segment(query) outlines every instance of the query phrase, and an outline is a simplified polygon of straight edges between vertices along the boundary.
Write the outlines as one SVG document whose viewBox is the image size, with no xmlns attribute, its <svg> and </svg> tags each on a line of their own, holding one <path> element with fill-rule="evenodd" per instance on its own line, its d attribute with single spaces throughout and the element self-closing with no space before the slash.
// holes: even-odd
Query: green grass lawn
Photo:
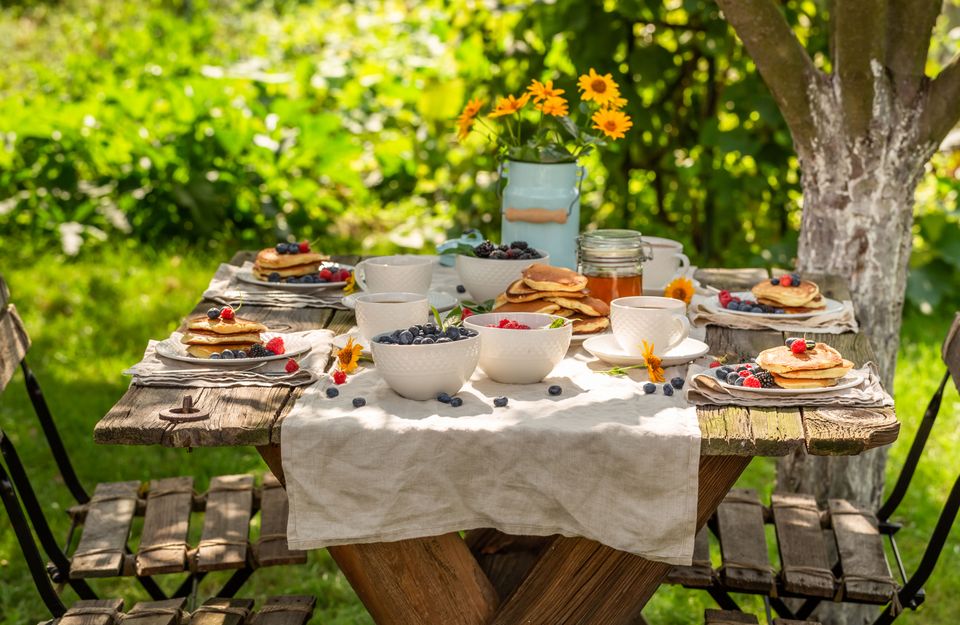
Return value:
<svg viewBox="0 0 960 625">
<path fill-rule="evenodd" d="M 119 372 L 137 360 L 149 338 L 163 337 L 175 328 L 183 314 L 192 308 L 217 263 L 191 256 L 110 254 L 81 262 L 63 263 L 54 257 L 3 271 L 34 342 L 29 357 L 85 483 L 189 474 L 195 476 L 197 488 L 204 488 L 212 475 L 263 470 L 262 463 L 254 449 L 199 449 L 191 453 L 175 449 L 94 446 L 91 435 L 94 424 L 122 394 L 128 382 Z M 898 515 L 907 523 L 899 539 L 909 566 L 916 565 L 947 492 L 960 470 L 960 429 L 954 426 L 960 407 L 956 389 L 949 389 L 938 426 L 910 493 Z M 897 411 L 903 423 L 901 441 L 892 448 L 888 476 L 895 476 L 928 400 L 943 373 L 938 347 L 952 314 L 948 312 L 936 317 L 909 317 L 905 323 L 896 383 Z M 311 593 L 319 597 L 315 622 L 330 625 L 372 623 L 358 600 L 325 552 L 315 552 L 306 566 L 258 570 L 242 594 L 260 599 L 268 594 Z M 17 445 L 58 533 L 66 533 L 69 496 L 56 476 L 18 374 L 10 388 L 0 396 L 0 423 Z M 9 625 L 36 622 L 45 616 L 5 516 L 0 519 L 0 624 Z M 952 624 L 960 607 L 960 531 L 954 531 L 928 589 L 928 603 L 917 613 L 907 613 L 900 623 Z M 650 623 L 677 624 L 702 622 L 702 609 L 713 606 L 707 595 L 664 586 L 644 612 Z M 773 483 L 774 463 L 756 459 L 740 482 L 768 493 Z M 135 599 L 144 597 L 135 583 L 93 583 L 101 593 Z M 201 585 L 201 594 L 213 592 L 225 576 L 217 574 Z M 180 580 L 170 580 L 164 585 L 170 590 Z"/>
</svg>

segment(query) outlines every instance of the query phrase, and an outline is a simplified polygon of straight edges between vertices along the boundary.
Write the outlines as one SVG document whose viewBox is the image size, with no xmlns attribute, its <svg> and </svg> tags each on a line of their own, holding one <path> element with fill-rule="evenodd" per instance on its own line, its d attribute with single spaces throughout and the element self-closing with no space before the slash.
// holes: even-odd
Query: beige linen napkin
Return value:
<svg viewBox="0 0 960 625">
<path fill-rule="evenodd" d="M 696 326 L 715 325 L 740 329 L 763 329 L 788 332 L 805 331 L 829 334 L 838 334 L 858 331 L 858 325 L 856 320 L 852 302 L 848 300 L 842 302 L 842 310 L 832 313 L 827 313 L 799 319 L 741 315 L 724 312 L 715 312 L 706 308 L 705 303 L 716 298 L 716 294 L 695 295 L 687 310 L 692 324 Z"/>
<path fill-rule="evenodd" d="M 285 290 L 271 286 L 269 282 L 264 282 L 261 286 L 241 281 L 237 277 L 240 272 L 252 272 L 253 264 L 246 261 L 242 266 L 221 264 L 203 294 L 203 298 L 223 304 L 236 304 L 240 302 L 247 305 L 277 308 L 332 308 L 345 309 L 341 302 L 344 294 L 342 288 L 333 288 L 304 291 Z"/>
<path fill-rule="evenodd" d="M 281 386 L 301 386 L 311 384 L 322 374 L 328 360 L 334 333 L 328 330 L 303 331 L 283 335 L 299 337 L 309 342 L 312 348 L 307 354 L 295 357 L 301 368 L 291 375 L 284 370 L 286 360 L 281 359 L 247 370 L 206 365 L 200 360 L 197 365 L 159 357 L 156 352 L 158 341 L 150 340 L 142 361 L 122 372 L 133 377 L 132 384 L 145 386 L 186 387 Z M 175 331 L 168 340 L 179 341 L 182 334 Z M 253 368 L 256 363 L 249 363 Z"/>
<path fill-rule="evenodd" d="M 689 402 L 696 405 L 712 404 L 717 405 L 735 405 L 747 407 L 760 406 L 786 407 L 793 406 L 803 407 L 810 406 L 867 407 L 894 406 L 893 399 L 882 387 L 875 365 L 867 362 L 862 368 L 855 370 L 864 378 L 860 384 L 846 389 L 793 395 L 777 394 L 764 394 L 721 385 L 713 373 L 714 370 L 699 364 L 691 364 L 688 369 L 685 394 Z"/>
<path fill-rule="evenodd" d="M 336 398 L 326 398 L 324 381 L 306 390 L 282 424 L 281 448 L 290 506 L 288 538 L 291 549 L 309 549 L 342 544 L 393 541 L 489 526 L 511 534 L 584 536 L 621 550 L 672 564 L 691 563 L 697 505 L 700 432 L 696 412 L 679 391 L 672 397 L 642 394 L 645 373 L 618 379 L 595 372 L 600 367 L 582 352 L 573 350 L 543 383 L 528 385 L 496 384 L 479 371 L 458 395 L 464 404 L 457 408 L 432 400 L 421 402 L 404 399 L 390 390 L 372 366 L 350 377 Z M 507 408 L 495 408 L 492 400 L 499 395 L 510 398 Z M 550 396 L 546 389 L 554 383 L 563 387 L 562 396 Z M 363 396 L 367 405 L 356 410 L 351 401 Z M 683 375 L 678 368 L 666 375 Z"/>
</svg>

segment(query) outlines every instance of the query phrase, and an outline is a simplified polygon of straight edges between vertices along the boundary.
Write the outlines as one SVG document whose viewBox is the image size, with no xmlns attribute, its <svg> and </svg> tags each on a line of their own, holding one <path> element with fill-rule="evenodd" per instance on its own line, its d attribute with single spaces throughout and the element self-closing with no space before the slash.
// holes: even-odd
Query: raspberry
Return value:
<svg viewBox="0 0 960 625">
<path fill-rule="evenodd" d="M 281 337 L 275 337 L 266 342 L 266 348 L 272 351 L 278 355 L 285 353 L 285 348 L 283 340 Z"/>
<path fill-rule="evenodd" d="M 334 276 L 332 272 L 327 268 L 323 268 L 319 273 L 319 277 L 324 279 L 330 282 Z"/>
<path fill-rule="evenodd" d="M 309 242 L 305 241 L 298 243 L 298 248 L 300 253 L 306 253 L 310 251 L 310 246 Z"/>
<path fill-rule="evenodd" d="M 346 373 L 341 370 L 336 370 L 333 374 L 333 379 L 335 384 L 340 385 L 345 383 L 347 377 Z"/>
<path fill-rule="evenodd" d="M 225 306 L 220 313 L 220 320 L 230 320 L 234 319 L 235 314 L 233 309 L 229 306 Z"/>
<path fill-rule="evenodd" d="M 475 314 L 471 309 L 464 307 L 461 314 L 461 319 L 465 319 Z"/>
<path fill-rule="evenodd" d="M 798 341 L 794 341 L 790 347 L 791 353 L 798 354 L 805 353 L 807 350 L 807 345 L 805 341 L 801 340 L 796 340 Z"/>
<path fill-rule="evenodd" d="M 751 375 L 751 371 L 748 369 L 743 369 L 738 372 L 738 375 L 745 378 Z"/>
<path fill-rule="evenodd" d="M 345 269 L 341 269 L 336 277 L 338 282 L 345 282 L 351 275 L 349 270 Z"/>
<path fill-rule="evenodd" d="M 761 381 L 754 376 L 750 375 L 744 379 L 743 386 L 753 388 L 761 388 Z"/>
<path fill-rule="evenodd" d="M 783 275 L 780 279 L 780 285 L 786 287 L 791 286 L 792 282 L 792 278 L 788 275 Z"/>
<path fill-rule="evenodd" d="M 297 371 L 300 367 L 296 360 L 289 358 L 285 365 L 285 371 L 288 373 L 293 373 Z"/>
<path fill-rule="evenodd" d="M 721 366 L 721 363 L 718 361 L 714 361 L 710 363 L 709 367 L 712 368 L 716 368 Z"/>
</svg>

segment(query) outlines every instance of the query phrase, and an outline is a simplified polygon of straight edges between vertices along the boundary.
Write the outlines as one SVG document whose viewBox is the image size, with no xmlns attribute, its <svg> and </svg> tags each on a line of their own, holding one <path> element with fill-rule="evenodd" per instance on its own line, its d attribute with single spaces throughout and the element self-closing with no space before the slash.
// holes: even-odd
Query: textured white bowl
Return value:
<svg viewBox="0 0 960 625">
<path fill-rule="evenodd" d="M 523 270 L 535 263 L 549 264 L 549 255 L 542 250 L 538 250 L 543 256 L 538 259 L 525 259 L 519 260 L 482 258 L 460 255 L 456 255 L 456 267 L 461 283 L 468 291 L 473 301 L 480 303 L 493 299 L 498 295 L 504 292 L 509 285 L 520 278 Z"/>
<path fill-rule="evenodd" d="M 572 335 L 572 323 L 566 323 L 558 328 L 547 328 L 554 320 L 563 318 L 555 315 L 536 313 L 485 313 L 470 316 L 464 322 L 464 326 L 478 332 L 481 341 L 479 366 L 488 377 L 501 383 L 527 384 L 541 382 L 564 357 L 569 347 Z M 486 327 L 490 324 L 498 323 L 503 319 L 510 319 L 529 326 L 531 330 L 516 330 Z"/>
<path fill-rule="evenodd" d="M 458 392 L 476 369 L 480 353 L 480 336 L 473 337 L 447 343 L 420 345 L 381 344 L 375 341 L 371 342 L 371 349 L 376 368 L 392 390 L 404 397 L 416 400 L 434 399 L 441 391 L 452 395 Z"/>
</svg>

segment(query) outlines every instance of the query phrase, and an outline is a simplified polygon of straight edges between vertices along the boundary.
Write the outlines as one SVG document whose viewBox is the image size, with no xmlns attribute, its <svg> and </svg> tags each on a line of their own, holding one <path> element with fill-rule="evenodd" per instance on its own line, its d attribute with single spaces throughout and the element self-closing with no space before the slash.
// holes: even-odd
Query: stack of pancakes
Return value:
<svg viewBox="0 0 960 625">
<path fill-rule="evenodd" d="M 772 284 L 770 280 L 766 280 L 752 287 L 751 291 L 756 298 L 758 303 L 765 305 L 783 309 L 787 314 L 796 314 L 816 311 L 825 307 L 825 303 L 816 283 L 803 279 L 798 286 L 785 286 Z"/>
<path fill-rule="evenodd" d="M 267 327 L 258 322 L 238 317 L 229 320 L 211 319 L 204 315 L 192 318 L 187 321 L 187 328 L 180 342 L 187 345 L 187 352 L 192 356 L 199 358 L 209 358 L 212 353 L 219 353 L 226 349 L 235 350 L 247 350 L 254 345 L 261 342 L 260 333 L 267 331 Z"/>
<path fill-rule="evenodd" d="M 759 366 L 772 374 L 776 384 L 782 388 L 793 389 L 819 388 L 833 386 L 854 367 L 854 363 L 843 358 L 837 350 L 823 343 L 816 343 L 814 348 L 799 354 L 794 354 L 788 346 L 781 346 L 761 351 L 756 360 Z"/>
<path fill-rule="evenodd" d="M 279 254 L 275 248 L 267 248 L 258 252 L 254 263 L 253 274 L 260 280 L 267 281 L 270 274 L 276 273 L 282 278 L 299 277 L 318 273 L 322 261 L 326 259 L 323 255 L 313 252 L 307 252 L 292 254 Z"/>
<path fill-rule="evenodd" d="M 510 284 L 505 293 L 498 295 L 493 308 L 498 312 L 529 312 L 553 314 L 571 319 L 574 334 L 588 334 L 604 331 L 609 325 L 609 306 L 603 301 L 591 296 L 586 289 L 587 281 L 586 277 L 568 269 L 537 263 L 524 270 L 520 279 Z"/>
</svg>

